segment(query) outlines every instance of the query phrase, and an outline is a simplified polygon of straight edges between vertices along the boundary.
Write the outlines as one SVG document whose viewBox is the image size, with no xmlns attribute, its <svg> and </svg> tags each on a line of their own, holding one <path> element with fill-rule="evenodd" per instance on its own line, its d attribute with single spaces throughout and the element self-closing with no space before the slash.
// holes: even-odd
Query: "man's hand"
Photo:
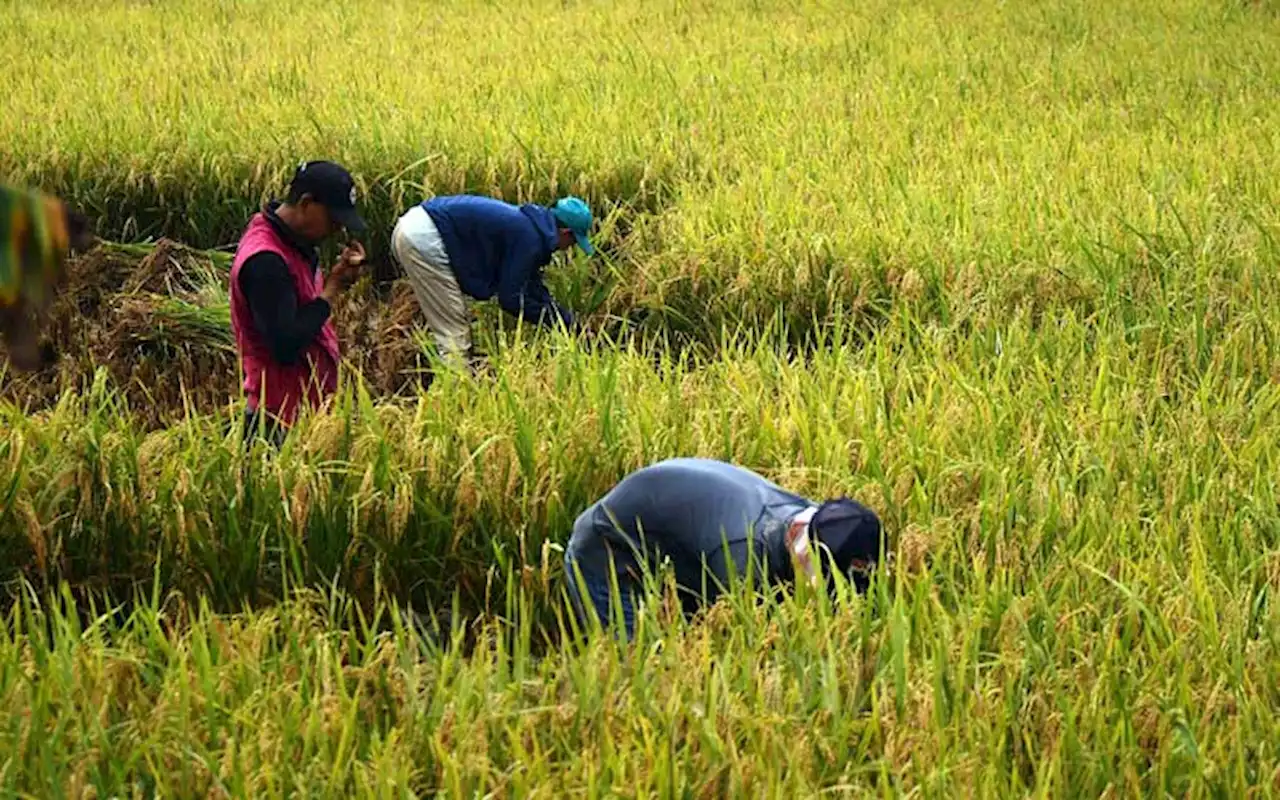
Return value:
<svg viewBox="0 0 1280 800">
<path fill-rule="evenodd" d="M 331 269 L 325 281 L 322 296 L 332 304 L 340 294 L 348 289 L 359 278 L 360 272 L 365 260 L 365 252 L 363 246 L 356 240 L 344 247 L 337 262 Z"/>
<path fill-rule="evenodd" d="M 340 255 L 340 263 L 344 263 L 357 269 L 363 265 L 366 257 L 365 251 L 362 244 L 358 241 L 353 240 L 345 246 Z"/>
</svg>

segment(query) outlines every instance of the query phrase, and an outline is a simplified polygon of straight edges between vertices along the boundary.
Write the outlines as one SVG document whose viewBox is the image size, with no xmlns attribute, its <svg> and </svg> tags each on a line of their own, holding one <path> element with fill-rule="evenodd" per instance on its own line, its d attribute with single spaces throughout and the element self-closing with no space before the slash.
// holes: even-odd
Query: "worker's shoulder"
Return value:
<svg viewBox="0 0 1280 800">
<path fill-rule="evenodd" d="M 255 251 L 241 262 L 236 272 L 236 282 L 243 288 L 254 286 L 264 287 L 271 284 L 291 283 L 292 279 L 287 262 L 278 251 L 264 249 Z"/>
<path fill-rule="evenodd" d="M 233 284 L 247 290 L 252 286 L 259 286 L 291 280 L 287 263 L 281 254 L 274 250 L 258 248 L 251 251 L 234 265 L 232 270 Z"/>
<path fill-rule="evenodd" d="M 672 457 L 641 467 L 630 474 L 627 478 L 644 479 L 659 477 L 702 478 L 735 476 L 740 477 L 754 474 L 734 464 L 714 459 L 698 457 Z"/>
<path fill-rule="evenodd" d="M 518 206 L 499 199 L 482 195 L 465 194 L 443 195 L 433 197 L 423 203 L 427 210 L 443 211 L 452 215 L 471 214 L 499 217 L 518 216 L 520 212 Z"/>
<path fill-rule="evenodd" d="M 725 462 L 710 458 L 689 456 L 678 456 L 664 459 L 650 464 L 647 468 L 651 468 L 667 466 L 698 467 L 706 467 L 727 464 Z"/>
</svg>

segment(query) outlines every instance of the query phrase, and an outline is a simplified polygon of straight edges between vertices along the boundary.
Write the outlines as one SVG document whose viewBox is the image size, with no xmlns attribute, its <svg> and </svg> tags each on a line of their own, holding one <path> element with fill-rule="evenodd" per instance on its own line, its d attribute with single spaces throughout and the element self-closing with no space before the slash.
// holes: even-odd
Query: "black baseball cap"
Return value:
<svg viewBox="0 0 1280 800">
<path fill-rule="evenodd" d="M 883 537 L 881 522 L 875 513 L 861 504 L 846 497 L 842 497 L 823 502 L 810 521 L 810 528 L 817 540 L 829 550 L 837 570 L 848 573 L 856 560 L 874 564 L 879 558 Z M 864 575 L 854 573 L 852 577 L 859 590 L 865 590 L 867 580 Z"/>
<path fill-rule="evenodd" d="M 297 169 L 290 184 L 290 196 L 296 198 L 309 193 L 313 199 L 326 207 L 333 218 L 350 231 L 359 232 L 366 230 L 366 224 L 355 209 L 356 191 L 353 178 L 347 170 L 334 162 L 318 160 L 303 162 Z"/>
</svg>

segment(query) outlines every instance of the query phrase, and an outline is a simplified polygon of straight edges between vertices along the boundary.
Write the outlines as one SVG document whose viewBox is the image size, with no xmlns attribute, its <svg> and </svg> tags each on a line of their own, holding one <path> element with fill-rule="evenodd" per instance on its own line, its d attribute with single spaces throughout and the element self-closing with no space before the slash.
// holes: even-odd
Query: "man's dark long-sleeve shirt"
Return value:
<svg viewBox="0 0 1280 800">
<path fill-rule="evenodd" d="M 687 590 L 701 592 L 703 580 L 703 561 L 717 581 L 728 581 L 730 565 L 743 576 L 750 555 L 767 558 L 772 580 L 791 580 L 793 570 L 785 544 L 786 528 L 797 513 L 817 503 L 788 491 L 747 469 L 723 462 L 699 458 L 675 458 L 653 464 L 630 474 L 577 518 L 569 546 L 570 556 L 586 569 L 605 569 L 612 545 L 655 562 L 663 556 L 671 557 L 677 583 Z M 710 602 L 719 591 L 708 585 Z"/>
<path fill-rule="evenodd" d="M 304 349 L 315 340 L 331 314 L 330 304 L 321 297 L 301 305 L 285 260 L 275 253 L 261 252 L 250 257 L 240 269 L 239 284 L 249 306 L 255 327 L 266 341 L 276 362 L 286 365 L 296 363 Z M 318 255 L 312 246 L 292 231 L 276 214 L 279 203 L 274 201 L 264 211 L 265 217 L 283 238 L 311 263 L 314 271 L 318 264 Z"/>
</svg>

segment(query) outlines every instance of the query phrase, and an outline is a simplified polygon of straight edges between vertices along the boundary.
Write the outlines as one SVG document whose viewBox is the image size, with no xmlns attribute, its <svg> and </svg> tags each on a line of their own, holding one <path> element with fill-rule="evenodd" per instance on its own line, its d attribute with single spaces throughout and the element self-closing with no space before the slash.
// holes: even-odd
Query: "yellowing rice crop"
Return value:
<svg viewBox="0 0 1280 800">
<path fill-rule="evenodd" d="M 0 2 L 0 177 L 59 192 L 97 216 L 100 232 L 126 242 L 164 234 L 202 248 L 231 245 L 249 215 L 302 158 L 336 158 L 358 176 L 374 260 L 383 262 L 394 217 L 426 194 L 467 191 L 541 202 L 574 191 L 596 208 L 604 257 L 551 268 L 550 288 L 585 315 L 594 339 L 493 330 L 499 315 L 485 310 L 493 371 L 394 396 L 350 376 L 337 411 L 305 420 L 278 456 L 243 452 L 226 411 L 207 391 L 156 391 L 178 421 L 155 430 L 143 386 L 113 386 L 109 375 L 195 380 L 225 344 L 225 312 L 208 289 L 124 304 L 189 360 L 94 373 L 93 354 L 156 359 L 91 334 L 52 384 L 0 383 L 0 564 L 10 597 L 0 642 L 0 793 L 7 796 L 576 795 L 1270 796 L 1280 790 L 1280 506 L 1279 217 L 1280 13 L 1271 2 L 964 3 L 690 2 L 341 3 L 324 6 L 175 0 L 163 3 Z M 804 494 L 850 493 L 880 512 L 895 548 L 895 565 L 864 598 L 757 600 L 739 591 L 690 624 L 655 595 L 634 644 L 572 635 L 558 554 L 575 516 L 628 470 L 676 454 L 740 462 Z"/>
</svg>

